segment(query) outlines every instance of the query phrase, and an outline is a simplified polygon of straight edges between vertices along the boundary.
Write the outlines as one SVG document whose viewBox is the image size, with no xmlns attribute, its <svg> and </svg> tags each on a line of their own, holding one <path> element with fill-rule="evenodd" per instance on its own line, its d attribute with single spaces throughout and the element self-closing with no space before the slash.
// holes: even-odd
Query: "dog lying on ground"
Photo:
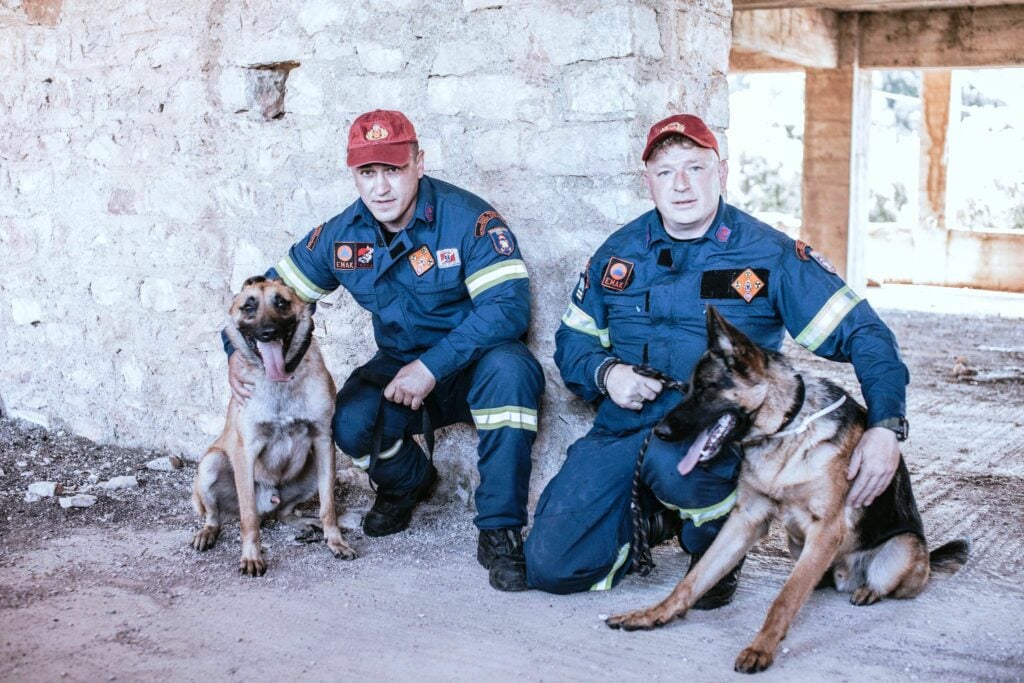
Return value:
<svg viewBox="0 0 1024 683">
<path fill-rule="evenodd" d="M 239 515 L 243 550 L 238 571 L 248 576 L 262 576 L 267 569 L 261 553 L 259 530 L 261 518 L 275 514 L 279 520 L 308 534 L 317 522 L 295 515 L 295 508 L 319 493 L 321 528 L 329 549 L 337 558 L 354 559 L 357 553 L 345 542 L 338 527 L 334 500 L 335 474 L 335 451 L 331 431 L 336 389 L 313 336 L 312 312 L 286 284 L 259 276 L 247 279 L 232 304 L 225 332 L 244 362 L 244 380 L 253 385 L 252 395 L 244 404 L 231 397 L 224 430 L 201 458 L 194 482 L 192 500 L 198 514 L 205 517 L 204 527 L 192 539 L 194 549 L 204 551 L 214 546 L 225 515 Z"/>
<path fill-rule="evenodd" d="M 657 628 L 681 616 L 744 557 L 748 550 L 767 534 L 772 519 L 780 519 L 788 532 L 790 552 L 797 561 L 754 641 L 736 658 L 735 670 L 750 673 L 766 669 L 800 608 L 819 582 L 832 583 L 841 592 L 851 592 L 853 605 L 870 605 L 884 597 L 913 598 L 924 589 L 932 568 L 956 572 L 966 561 L 970 545 L 966 539 L 949 542 L 929 555 L 908 472 L 902 458 L 890 486 L 866 508 L 853 509 L 844 504 L 850 485 L 846 475 L 851 455 L 866 427 L 866 411 L 843 390 L 825 379 L 802 378 L 779 353 L 761 350 L 710 306 L 707 314 L 709 349 L 693 370 L 686 398 L 655 427 L 655 436 L 671 441 L 697 436 L 677 467 L 684 476 L 700 462 L 716 458 L 724 444 L 734 440 L 744 446 L 736 506 L 710 549 L 666 599 L 652 607 L 608 618 L 609 627 L 630 630 Z"/>
</svg>

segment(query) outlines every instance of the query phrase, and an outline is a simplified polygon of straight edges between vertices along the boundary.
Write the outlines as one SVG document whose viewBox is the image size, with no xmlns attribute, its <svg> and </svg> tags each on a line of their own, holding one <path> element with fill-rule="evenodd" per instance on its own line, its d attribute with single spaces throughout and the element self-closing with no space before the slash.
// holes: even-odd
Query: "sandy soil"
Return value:
<svg viewBox="0 0 1024 683">
<path fill-rule="evenodd" d="M 753 636 L 791 566 L 777 531 L 751 554 L 735 603 L 713 613 L 697 613 L 656 632 L 626 633 L 606 629 L 602 616 L 660 600 L 684 573 L 689 558 L 672 543 L 655 549 L 656 570 L 646 579 L 630 577 L 614 591 L 562 597 L 537 592 L 502 594 L 492 590 L 474 558 L 476 535 L 464 503 L 436 500 L 421 507 L 409 532 L 385 539 L 366 539 L 356 530 L 345 534 L 362 555 L 354 563 L 334 560 L 323 545 L 299 545 L 290 529 L 274 523 L 263 528 L 269 574 L 258 580 L 237 577 L 238 525 L 228 526 L 215 550 L 199 555 L 186 544 L 198 526 L 187 500 L 194 464 L 172 472 L 149 472 L 143 465 L 161 453 L 104 446 L 8 420 L 0 422 L 0 681 L 242 680 L 260 677 L 311 680 L 621 680 L 627 678 L 709 680 L 740 679 L 731 669 L 735 656 Z M 904 447 L 931 544 L 968 534 L 974 540 L 971 562 L 956 576 L 936 579 L 918 599 L 855 608 L 833 591 L 815 592 L 763 680 L 1021 680 L 1024 676 L 1024 603 L 1019 559 L 1024 545 L 1024 325 L 1020 319 L 889 310 L 883 313 L 899 337 L 913 377 L 910 405 L 912 436 Z M 52 499 L 24 502 L 27 484 L 48 479 L 99 497 L 94 507 L 64 510 Z M 796 351 L 804 368 L 856 387 L 851 370 Z M 366 510 L 370 497 L 357 484 L 339 484 L 337 499 L 351 510 Z M 105 491 L 99 484 L 117 475 L 135 475 L 141 484 L 135 489 Z M 967 376 L 952 376 L 956 356 L 966 357 Z"/>
</svg>

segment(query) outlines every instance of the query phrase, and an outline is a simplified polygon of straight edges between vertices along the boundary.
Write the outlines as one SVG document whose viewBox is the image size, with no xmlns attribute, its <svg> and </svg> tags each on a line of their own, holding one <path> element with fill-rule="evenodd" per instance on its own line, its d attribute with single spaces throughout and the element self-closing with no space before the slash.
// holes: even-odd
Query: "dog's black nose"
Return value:
<svg viewBox="0 0 1024 683">
<path fill-rule="evenodd" d="M 663 421 L 657 424 L 653 430 L 655 435 L 662 440 L 673 441 L 674 437 L 673 430 Z"/>
<path fill-rule="evenodd" d="M 261 327 L 256 331 L 255 336 L 257 340 L 266 343 L 274 340 L 277 336 L 277 329 L 275 326 L 267 325 Z"/>
</svg>

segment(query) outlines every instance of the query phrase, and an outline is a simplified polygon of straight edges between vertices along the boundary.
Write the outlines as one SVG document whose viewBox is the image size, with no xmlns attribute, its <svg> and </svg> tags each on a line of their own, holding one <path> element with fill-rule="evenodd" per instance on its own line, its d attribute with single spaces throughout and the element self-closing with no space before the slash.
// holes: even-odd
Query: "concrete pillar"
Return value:
<svg viewBox="0 0 1024 683">
<path fill-rule="evenodd" d="M 862 289 L 866 281 L 863 263 L 863 243 L 867 219 L 866 184 L 866 162 L 870 101 L 870 76 L 858 68 L 856 47 L 857 15 L 841 19 L 839 66 L 834 69 L 807 69 L 805 84 L 805 122 L 802 194 L 803 214 L 801 238 L 832 261 L 854 289 Z"/>
<path fill-rule="evenodd" d="M 947 136 L 949 128 L 951 96 L 951 70 L 924 70 L 922 82 L 922 106 L 920 136 L 919 213 L 919 219 L 914 232 L 914 242 L 917 270 L 914 274 L 914 282 L 946 284 L 947 266 L 946 194 L 948 149 Z"/>
</svg>

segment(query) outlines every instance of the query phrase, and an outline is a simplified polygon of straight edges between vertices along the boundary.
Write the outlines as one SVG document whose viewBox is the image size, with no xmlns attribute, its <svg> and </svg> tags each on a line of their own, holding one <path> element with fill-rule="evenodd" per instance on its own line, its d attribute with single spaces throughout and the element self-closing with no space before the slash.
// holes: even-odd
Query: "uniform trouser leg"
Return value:
<svg viewBox="0 0 1024 683">
<path fill-rule="evenodd" d="M 528 491 L 531 468 L 531 449 L 537 434 L 539 401 L 544 389 L 543 371 L 525 345 L 520 342 L 511 342 L 489 350 L 460 376 L 452 391 L 465 400 L 478 434 L 478 465 L 480 484 L 475 493 L 476 515 L 474 522 L 479 529 L 520 528 L 527 524 Z"/>
<path fill-rule="evenodd" d="M 569 447 L 565 462 L 543 491 L 535 512 L 533 526 L 525 543 L 528 584 L 533 588 L 559 594 L 612 588 L 629 570 L 632 527 L 630 508 L 632 481 L 639 447 L 644 437 L 643 431 L 624 436 L 593 430 Z"/>
<path fill-rule="evenodd" d="M 658 501 L 667 508 L 677 511 L 683 521 L 680 539 L 684 549 L 691 553 L 703 553 L 708 549 L 722 527 L 735 502 L 735 493 L 740 461 L 739 447 L 728 447 L 711 462 L 699 464 L 685 476 L 679 474 L 676 468 L 692 441 L 669 443 L 653 437 L 646 454 L 642 471 L 643 480 Z"/>
<path fill-rule="evenodd" d="M 365 470 L 369 469 L 374 426 L 379 410 L 383 410 L 383 435 L 380 454 L 370 475 L 381 493 L 398 496 L 411 492 L 427 475 L 429 464 L 425 455 L 411 435 L 422 431 L 422 414 L 403 405 L 381 400 L 383 388 L 380 384 L 382 378 L 394 376 L 405 363 L 378 353 L 372 360 L 352 373 L 337 395 L 333 429 L 334 440 L 342 451 L 351 457 L 355 465 Z"/>
</svg>

